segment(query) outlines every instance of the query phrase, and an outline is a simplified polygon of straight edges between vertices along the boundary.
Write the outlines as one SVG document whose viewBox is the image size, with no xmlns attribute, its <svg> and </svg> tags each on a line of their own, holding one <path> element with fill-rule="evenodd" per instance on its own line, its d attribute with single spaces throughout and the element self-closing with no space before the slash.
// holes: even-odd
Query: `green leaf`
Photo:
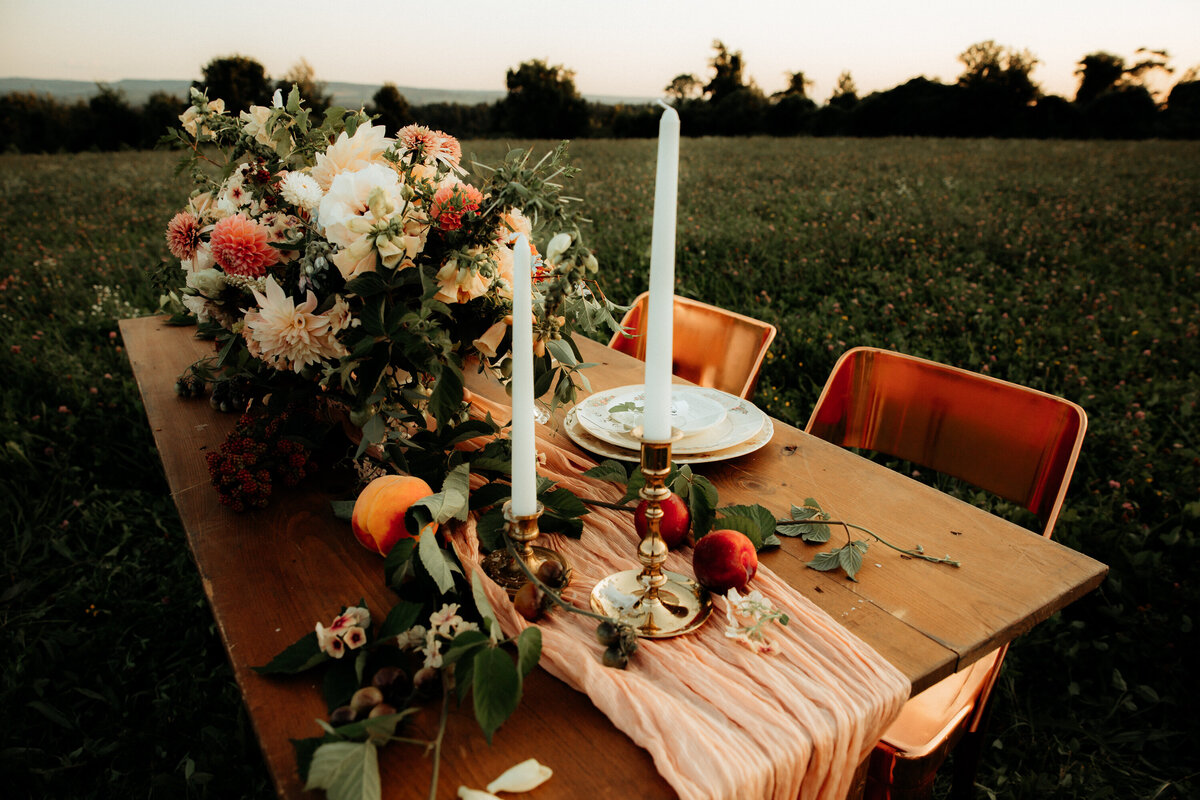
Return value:
<svg viewBox="0 0 1200 800">
<path fill-rule="evenodd" d="M 609 459 L 604 461 L 598 465 L 584 472 L 584 476 L 621 484 L 626 484 L 629 480 L 629 475 L 625 466 L 617 461 Z"/>
<path fill-rule="evenodd" d="M 389 586 L 398 586 L 408 574 L 411 569 L 412 560 L 417 544 L 417 540 L 405 536 L 395 543 L 385 558 L 384 567 L 384 573 Z"/>
<path fill-rule="evenodd" d="M 718 510 L 722 515 L 747 518 L 753 521 L 757 529 L 757 534 L 749 536 L 754 541 L 757 550 L 761 550 L 765 544 L 768 537 L 773 535 L 776 525 L 776 521 L 773 513 L 763 506 L 756 504 L 752 505 L 737 505 L 722 508 Z M 725 527 L 725 519 L 720 519 L 721 524 Z"/>
<path fill-rule="evenodd" d="M 506 524 L 501 507 L 497 507 L 479 517 L 477 524 L 476 531 L 482 549 L 486 552 L 491 552 L 505 547 L 504 532 Z"/>
<path fill-rule="evenodd" d="M 589 513 L 587 506 L 575 495 L 565 488 L 559 487 L 549 491 L 540 493 L 538 498 L 543 504 L 545 509 L 563 517 L 579 517 Z"/>
<path fill-rule="evenodd" d="M 431 513 L 432 519 L 440 524 L 452 519 L 466 520 L 469 512 L 469 486 L 470 468 L 468 464 L 462 463 L 455 467 L 444 479 L 441 492 L 416 501 L 412 506 L 428 508 Z"/>
<path fill-rule="evenodd" d="M 522 685 L 521 676 L 509 655 L 499 648 L 487 647 L 475 654 L 472 683 L 475 716 L 489 744 L 494 733 L 517 707 L 520 701 Z"/>
<path fill-rule="evenodd" d="M 470 494 L 470 508 L 473 510 L 487 508 L 500 504 L 509 499 L 511 495 L 511 489 L 509 485 L 498 482 L 493 482 L 480 487 Z"/>
<path fill-rule="evenodd" d="M 429 399 L 428 408 L 430 412 L 438 422 L 439 428 L 447 425 L 463 406 L 463 376 L 460 370 L 452 364 L 444 364 L 439 375 Z"/>
<path fill-rule="evenodd" d="M 829 571 L 837 568 L 841 566 L 838 549 L 819 553 L 810 561 L 806 563 L 807 567 L 820 571 Z"/>
<path fill-rule="evenodd" d="M 316 632 L 312 631 L 288 647 L 273 658 L 267 665 L 252 667 L 257 673 L 265 675 L 294 674 L 308 670 L 332 658 L 319 648 Z"/>
<path fill-rule="evenodd" d="M 345 521 L 351 521 L 355 500 L 335 500 L 331 502 L 331 507 L 335 518 Z"/>
<path fill-rule="evenodd" d="M 298 740 L 294 739 L 290 740 L 295 752 L 298 773 L 301 781 L 307 782 L 309 769 L 315 751 L 325 742 L 325 737 L 311 737 Z"/>
<path fill-rule="evenodd" d="M 420 617 L 423 608 L 422 604 L 405 601 L 401 601 L 394 606 L 388 614 L 378 631 L 377 640 L 382 641 L 403 634 L 414 626 Z"/>
<path fill-rule="evenodd" d="M 691 525 L 693 535 L 697 540 L 712 530 L 716 507 L 719 497 L 716 487 L 704 476 L 694 475 L 691 483 L 687 500 L 691 519 Z"/>
<path fill-rule="evenodd" d="M 332 659 L 330 665 L 325 671 L 322 682 L 322 695 L 326 703 L 327 709 L 331 711 L 339 706 L 346 705 L 354 693 L 361 686 L 360 675 L 357 662 L 360 654 L 366 655 L 364 651 L 353 651 L 347 653 L 340 659 Z"/>
<path fill-rule="evenodd" d="M 863 560 L 863 554 L 866 549 L 866 542 L 856 541 L 839 549 L 839 562 L 845 572 L 850 580 L 856 580 L 855 576 L 862 566 Z"/>
<path fill-rule="evenodd" d="M 777 524 L 775 531 L 778 535 L 792 537 L 800 537 L 804 541 L 812 543 L 826 543 L 830 538 L 832 525 L 803 522 L 796 522 Z"/>
<path fill-rule="evenodd" d="M 490 640 L 487 635 L 479 631 L 468 630 L 457 635 L 443 654 L 443 666 L 449 666 L 457 663 L 456 672 L 456 679 L 463 679 L 460 673 L 465 664 L 462 660 L 481 648 L 489 645 Z"/>
<path fill-rule="evenodd" d="M 422 532 L 417 547 L 417 554 L 426 570 L 437 585 L 440 593 L 445 594 L 453 588 L 453 578 L 451 569 L 447 562 L 448 556 L 438 547 L 435 534 L 431 527 L 426 527 Z"/>
<path fill-rule="evenodd" d="M 310 765 L 305 790 L 325 789 L 327 800 L 378 800 L 381 796 L 381 786 L 375 745 L 370 742 L 332 742 L 320 745 L 314 753 Z"/>
<path fill-rule="evenodd" d="M 568 342 L 562 339 L 552 339 L 546 342 L 547 348 L 552 356 L 562 364 L 572 367 L 577 366 L 578 362 Z"/>
<path fill-rule="evenodd" d="M 375 414 L 362 426 L 362 436 L 355 457 L 357 459 L 372 445 L 382 443 L 386 436 L 386 426 L 382 414 Z"/>
<path fill-rule="evenodd" d="M 520 633 L 516 641 L 518 650 L 518 665 L 522 678 L 527 677 L 539 661 L 542 643 L 542 637 L 540 629 L 535 626 L 529 626 Z"/>
<path fill-rule="evenodd" d="M 376 272 L 372 271 L 363 273 L 356 277 L 345 285 L 345 291 L 350 294 L 356 294 L 364 299 L 387 291 L 387 284 L 383 277 Z"/>
<path fill-rule="evenodd" d="M 752 517 L 736 515 L 723 517 L 718 520 L 721 529 L 725 529 L 739 531 L 748 537 L 753 544 L 756 550 L 761 549 L 763 539 L 758 523 Z"/>
<path fill-rule="evenodd" d="M 492 642 L 499 642 L 503 637 L 495 612 L 486 595 L 480 576 L 480 570 L 475 570 L 472 574 L 472 594 L 477 610 L 488 629 Z"/>
</svg>

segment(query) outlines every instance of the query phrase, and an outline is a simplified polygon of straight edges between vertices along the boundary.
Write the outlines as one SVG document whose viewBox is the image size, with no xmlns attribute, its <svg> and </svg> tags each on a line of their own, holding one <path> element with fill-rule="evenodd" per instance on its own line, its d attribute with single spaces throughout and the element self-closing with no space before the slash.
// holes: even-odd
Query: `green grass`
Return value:
<svg viewBox="0 0 1200 800">
<path fill-rule="evenodd" d="M 1200 500 L 1200 377 L 1200 145 L 1194 143 L 709 139 L 683 142 L 677 269 L 681 293 L 769 320 L 780 328 L 756 398 L 771 414 L 801 427 L 836 357 L 850 345 L 876 344 L 995 375 L 1073 399 L 1089 412 L 1088 436 L 1055 537 L 1111 565 L 1105 585 L 1017 641 L 1005 662 L 979 781 L 982 794 L 1000 797 L 1183 798 L 1200 791 L 1191 741 L 1199 708 L 1193 690 Z M 158 296 L 149 273 L 170 261 L 161 233 L 188 191 L 171 179 L 171 155 L 0 156 L 0 433 L 0 519 L 7 525 L 0 555 L 0 711 L 5 719 L 0 765 L 13 796 L 268 797 L 271 790 L 180 530 L 116 329 L 115 318 L 152 311 Z M 646 288 L 653 187 L 654 142 L 584 141 L 572 146 L 584 178 L 567 192 L 586 198 L 606 293 L 625 302 Z M 505 148 L 487 141 L 464 147 L 491 162 Z"/>
</svg>

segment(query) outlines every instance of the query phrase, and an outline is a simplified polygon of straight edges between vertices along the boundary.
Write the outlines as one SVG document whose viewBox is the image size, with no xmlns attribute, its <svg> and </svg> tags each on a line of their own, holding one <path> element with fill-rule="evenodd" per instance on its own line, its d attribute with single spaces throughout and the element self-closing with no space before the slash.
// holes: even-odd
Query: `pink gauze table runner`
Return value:
<svg viewBox="0 0 1200 800">
<path fill-rule="evenodd" d="M 788 626 L 771 625 L 770 637 L 779 647 L 778 654 L 760 655 L 725 636 L 724 599 L 714 599 L 714 614 L 698 632 L 666 640 L 643 640 L 625 670 L 603 667 L 593 619 L 554 608 L 537 622 L 544 638 L 540 666 L 589 698 L 619 729 L 652 755 L 657 770 L 683 799 L 845 798 L 856 770 L 911 693 L 908 680 L 878 654 L 766 568 L 761 567 L 750 584 L 790 617 Z M 615 571 L 638 568 L 632 514 L 594 507 L 585 518 L 582 539 L 546 534 L 538 542 L 565 554 L 574 571 L 563 598 L 580 608 L 589 608 L 589 596 L 596 582 Z M 581 477 L 595 463 L 539 438 L 538 448 L 548 461 L 538 472 L 579 496 L 613 502 L 622 494 L 614 484 Z M 485 578 L 483 584 L 505 634 L 512 637 L 529 624 L 516 613 L 504 590 Z M 454 527 L 451 538 L 465 569 L 473 573 L 481 558 L 473 520 Z M 669 555 L 665 568 L 692 577 L 691 549 Z"/>
</svg>

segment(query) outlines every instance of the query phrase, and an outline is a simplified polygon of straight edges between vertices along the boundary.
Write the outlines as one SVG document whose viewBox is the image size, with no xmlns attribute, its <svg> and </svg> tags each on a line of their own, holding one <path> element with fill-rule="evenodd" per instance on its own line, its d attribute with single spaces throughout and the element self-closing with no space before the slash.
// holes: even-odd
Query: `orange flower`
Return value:
<svg viewBox="0 0 1200 800">
<path fill-rule="evenodd" d="M 441 186 L 433 196 L 430 213 L 436 225 L 443 230 L 455 230 L 461 227 L 462 214 L 478 209 L 483 200 L 481 192 L 473 186 L 455 181 Z"/>
<path fill-rule="evenodd" d="M 217 223 L 212 233 L 210 246 L 216 263 L 228 274 L 256 278 L 265 275 L 267 268 L 279 262 L 279 252 L 268 244 L 268 231 L 242 214 L 227 217 Z"/>
<path fill-rule="evenodd" d="M 192 214 L 185 211 L 175 215 L 169 223 L 166 236 L 169 250 L 177 258 L 184 260 L 191 259 L 200 245 L 200 226 L 196 217 Z"/>
</svg>

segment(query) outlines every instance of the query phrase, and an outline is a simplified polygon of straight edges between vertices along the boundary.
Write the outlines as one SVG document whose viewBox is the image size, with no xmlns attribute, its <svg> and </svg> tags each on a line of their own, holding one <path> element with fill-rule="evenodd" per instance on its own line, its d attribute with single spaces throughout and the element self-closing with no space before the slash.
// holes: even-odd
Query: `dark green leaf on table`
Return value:
<svg viewBox="0 0 1200 800">
<path fill-rule="evenodd" d="M 420 617 L 423 609 L 422 604 L 405 601 L 400 601 L 393 607 L 381 625 L 377 635 L 377 640 L 382 641 L 403 634 L 415 625 Z"/>
<path fill-rule="evenodd" d="M 335 518 L 345 521 L 350 521 L 352 517 L 353 511 L 355 504 L 355 500 L 335 500 L 331 502 L 331 508 Z"/>
<path fill-rule="evenodd" d="M 719 518 L 714 525 L 719 525 L 721 529 L 738 531 L 747 536 L 753 544 L 756 551 L 762 548 L 763 539 L 759 523 L 750 516 L 733 515 Z"/>
<path fill-rule="evenodd" d="M 495 507 L 479 517 L 476 526 L 476 532 L 482 549 L 487 553 L 505 547 L 504 532 L 506 524 L 501 507 Z"/>
<path fill-rule="evenodd" d="M 521 676 L 526 678 L 539 661 L 541 651 L 542 639 L 540 628 L 533 626 L 529 626 L 523 630 L 516 640 L 518 651 L 518 664 Z"/>
<path fill-rule="evenodd" d="M 382 796 L 376 749 L 374 743 L 341 741 L 322 744 L 314 752 L 309 768 L 305 790 L 324 789 L 328 800 L 377 800 Z"/>
<path fill-rule="evenodd" d="M 295 674 L 312 668 L 331 659 L 327 654 L 321 651 L 315 631 L 312 631 L 282 651 L 266 665 L 253 667 L 257 673 L 266 675 L 277 674 Z"/>
<path fill-rule="evenodd" d="M 522 683 L 521 676 L 509 655 L 498 647 L 486 647 L 475 655 L 472 682 L 475 717 L 490 745 L 494 733 L 512 713 L 520 702 Z"/>
<path fill-rule="evenodd" d="M 493 482 L 484 485 L 472 492 L 470 496 L 470 510 L 482 509 L 501 504 L 509 499 L 511 495 L 511 486 L 498 482 Z"/>
<path fill-rule="evenodd" d="M 629 481 L 629 475 L 625 466 L 617 461 L 609 459 L 602 462 L 598 465 L 584 472 L 583 476 L 616 483 L 625 484 Z"/>
<path fill-rule="evenodd" d="M 351 697 L 360 686 L 360 674 L 357 662 L 360 654 L 365 656 L 364 650 L 346 652 L 341 659 L 331 659 L 329 667 L 325 670 L 322 681 L 322 694 L 328 710 L 332 710 L 348 703 Z"/>
<path fill-rule="evenodd" d="M 482 648 L 489 645 L 490 640 L 487 634 L 480 631 L 468 630 L 458 634 L 443 654 L 443 665 L 447 666 L 458 663 Z M 461 677 L 457 671 L 456 676 Z"/>
<path fill-rule="evenodd" d="M 388 585 L 393 586 L 399 585 L 411 573 L 412 565 L 412 560 L 417 544 L 415 539 L 405 537 L 398 540 L 385 557 L 384 572 Z"/>
<path fill-rule="evenodd" d="M 499 641 L 503 636 L 496 614 L 485 592 L 480 575 L 480 570 L 476 570 L 471 575 L 472 595 L 477 611 L 484 622 L 492 641 Z"/>
<path fill-rule="evenodd" d="M 444 594 L 450 591 L 453 587 L 453 577 L 448 554 L 438 547 L 436 537 L 432 528 L 426 528 L 421 535 L 417 547 L 417 553 L 423 567 L 436 584 L 439 591 Z"/>
</svg>

